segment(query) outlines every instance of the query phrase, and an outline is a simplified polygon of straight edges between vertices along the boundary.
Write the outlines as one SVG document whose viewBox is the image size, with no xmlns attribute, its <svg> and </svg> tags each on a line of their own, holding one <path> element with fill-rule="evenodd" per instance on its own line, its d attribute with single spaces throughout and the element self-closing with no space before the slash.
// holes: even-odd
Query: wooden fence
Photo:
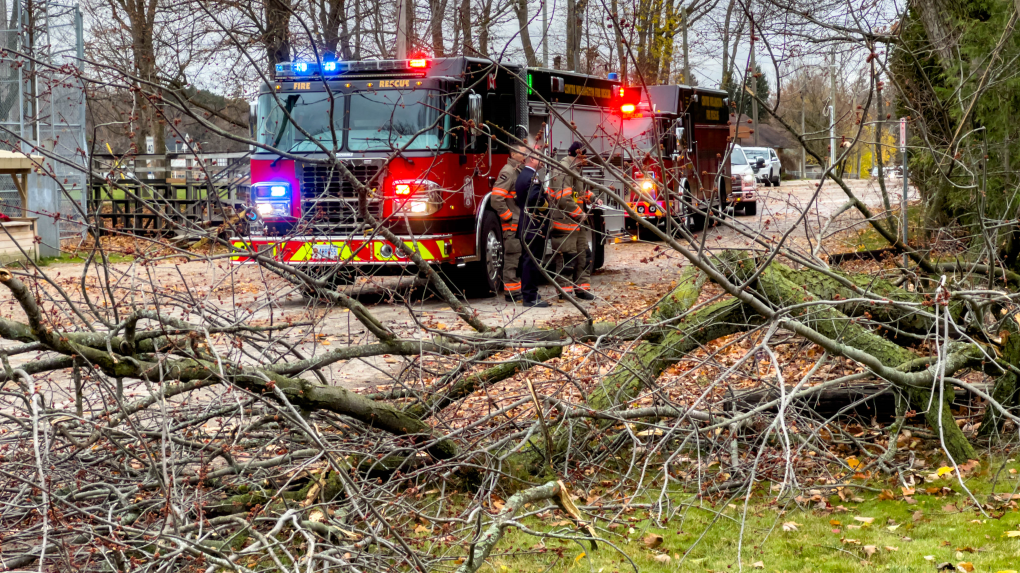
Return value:
<svg viewBox="0 0 1020 573">
<path fill-rule="evenodd" d="M 247 205 L 250 186 L 250 169 L 247 154 L 213 154 L 196 157 L 192 155 L 177 157 L 169 153 L 165 156 L 142 155 L 127 160 L 111 155 L 97 155 L 93 157 L 93 176 L 89 181 L 88 210 L 91 220 L 99 219 L 102 233 L 128 233 L 152 236 L 178 233 L 187 228 L 218 226 Z"/>
</svg>

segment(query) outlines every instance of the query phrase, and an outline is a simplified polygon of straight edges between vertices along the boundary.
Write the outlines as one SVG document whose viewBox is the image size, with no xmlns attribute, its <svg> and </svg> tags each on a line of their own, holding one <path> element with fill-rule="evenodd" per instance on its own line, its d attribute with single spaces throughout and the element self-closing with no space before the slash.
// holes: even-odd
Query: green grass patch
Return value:
<svg viewBox="0 0 1020 573">
<path fill-rule="evenodd" d="M 938 564 L 948 563 L 965 572 L 968 563 L 977 572 L 1013 571 L 1020 565 L 1020 537 L 1010 537 L 1007 532 L 1020 530 L 1020 517 L 1015 500 L 989 498 L 993 478 L 998 474 L 996 492 L 1009 495 L 1018 489 L 1017 464 L 1011 461 L 1005 469 L 985 466 L 965 482 L 985 509 L 986 516 L 974 505 L 953 474 L 931 483 L 918 484 L 908 497 L 891 480 L 869 480 L 867 487 L 889 493 L 847 487 L 842 490 L 845 501 L 825 485 L 805 491 L 796 499 L 778 500 L 765 483 L 753 494 L 745 512 L 743 496 L 713 503 L 690 496 L 669 496 L 673 502 L 688 504 L 665 524 L 649 518 L 649 509 L 604 510 L 595 524 L 600 535 L 618 546 L 627 556 L 603 543 L 593 552 L 586 542 L 536 537 L 511 528 L 488 560 L 497 573 L 544 571 L 586 571 L 608 573 L 633 571 L 652 572 L 726 572 L 739 570 L 737 547 L 742 534 L 740 562 L 746 571 L 852 573 L 869 571 L 912 572 L 935 571 Z M 521 520 L 528 528 L 545 533 L 577 534 L 564 517 L 555 512 L 543 519 L 531 517 Z M 661 544 L 651 548 L 643 541 L 651 534 L 663 536 Z M 919 473 L 929 475 L 935 472 L 929 468 Z M 634 505 L 655 500 L 634 500 Z"/>
<path fill-rule="evenodd" d="M 79 264 L 85 262 L 85 257 L 72 255 L 68 253 L 63 253 L 59 256 L 51 257 L 41 257 L 37 262 L 38 266 L 43 267 L 60 264 Z M 134 256 L 130 255 L 124 255 L 113 253 L 109 253 L 107 257 L 110 263 L 121 263 L 134 261 Z"/>
</svg>

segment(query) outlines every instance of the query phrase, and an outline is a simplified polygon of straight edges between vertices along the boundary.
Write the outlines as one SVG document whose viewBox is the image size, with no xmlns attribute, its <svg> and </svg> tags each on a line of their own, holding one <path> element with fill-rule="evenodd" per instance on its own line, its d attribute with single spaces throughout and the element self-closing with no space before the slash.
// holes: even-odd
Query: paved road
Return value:
<svg viewBox="0 0 1020 573">
<path fill-rule="evenodd" d="M 184 291 L 180 276 L 184 275 L 190 294 L 203 298 L 211 308 L 234 313 L 238 320 L 253 324 L 316 320 L 316 326 L 293 327 L 286 335 L 306 355 L 316 355 L 341 346 L 374 340 L 348 311 L 312 304 L 281 280 L 252 267 L 232 267 L 222 261 L 215 263 L 192 263 L 128 270 L 128 265 L 117 265 L 126 271 L 125 280 L 143 280 L 148 271 L 166 291 Z M 796 225 L 787 245 L 808 250 L 817 240 L 817 232 L 848 199 L 842 190 L 830 182 L 818 190 L 818 182 L 786 182 L 780 187 L 762 187 L 757 216 L 731 219 L 732 226 L 721 225 L 695 237 L 708 249 L 764 247 L 753 240 L 776 240 Z M 596 319 L 626 317 L 653 304 L 671 288 L 686 260 L 660 243 L 623 240 L 608 246 L 605 267 L 593 276 L 592 284 L 598 300 L 584 305 Z M 362 298 L 374 315 L 402 336 L 417 338 L 423 333 L 412 318 L 431 328 L 459 330 L 462 326 L 448 305 L 434 298 L 384 299 L 375 296 Z M 510 327 L 583 321 L 582 315 L 569 303 L 553 299 L 549 309 L 526 309 L 507 303 L 500 297 L 468 301 L 488 325 Z M 353 388 L 391 383 L 396 375 L 419 377 L 422 366 L 399 357 L 381 356 L 340 363 L 331 367 L 328 377 L 331 383 Z M 852 188 L 864 202 L 877 208 L 882 205 L 879 187 L 875 181 L 853 181 Z M 863 224 L 857 212 L 846 212 L 828 228 L 829 234 Z M 50 266 L 48 272 L 70 278 L 81 274 L 79 265 Z M 0 293 L 0 309 L 19 315 L 6 292 Z M 891 203 L 899 205 L 901 181 L 890 181 Z M 553 297 L 553 287 L 544 286 L 542 296 Z M 377 279 L 378 284 L 392 285 L 393 278 Z M 31 358 L 30 354 L 15 357 L 15 364 Z M 222 352 L 228 352 L 227 346 L 214 345 Z M 373 285 L 359 284 L 362 289 Z"/>
</svg>

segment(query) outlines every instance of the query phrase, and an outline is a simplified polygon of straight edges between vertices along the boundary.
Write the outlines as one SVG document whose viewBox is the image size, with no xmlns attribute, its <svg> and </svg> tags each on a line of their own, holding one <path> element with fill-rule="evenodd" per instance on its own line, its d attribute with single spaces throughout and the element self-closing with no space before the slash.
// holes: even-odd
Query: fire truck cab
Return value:
<svg viewBox="0 0 1020 573">
<path fill-rule="evenodd" d="M 400 274 L 413 263 L 397 246 L 382 238 L 361 213 L 363 208 L 430 264 L 438 265 L 465 290 L 499 292 L 503 251 L 500 221 L 489 205 L 489 193 L 514 141 L 544 132 L 543 142 L 563 138 L 562 152 L 570 145 L 550 110 L 583 127 L 582 136 L 600 135 L 598 124 L 588 126 L 582 118 L 605 112 L 616 82 L 585 75 L 507 65 L 498 66 L 481 59 L 456 57 L 435 59 L 299 62 L 277 64 L 274 82 L 261 86 L 254 135 L 259 144 L 251 159 L 251 198 L 255 215 L 245 236 L 232 239 L 234 263 L 252 262 L 255 254 L 289 264 L 302 265 L 344 283 L 362 272 Z M 622 215 L 592 213 L 599 226 L 591 247 L 596 268 L 602 264 L 602 239 L 622 227 Z M 338 161 L 369 189 L 364 194 L 335 166 Z"/>
</svg>

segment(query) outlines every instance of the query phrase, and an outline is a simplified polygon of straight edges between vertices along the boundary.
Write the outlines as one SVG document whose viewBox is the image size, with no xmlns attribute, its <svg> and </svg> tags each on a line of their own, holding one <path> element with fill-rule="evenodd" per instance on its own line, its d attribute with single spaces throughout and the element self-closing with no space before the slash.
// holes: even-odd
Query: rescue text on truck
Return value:
<svg viewBox="0 0 1020 573">
<path fill-rule="evenodd" d="M 590 76 L 556 72 L 557 76 L 516 66 L 497 66 L 486 60 L 458 57 L 451 58 L 346 62 L 297 62 L 277 64 L 275 82 L 262 86 L 257 107 L 257 147 L 251 159 L 252 200 L 257 219 L 251 222 L 247 236 L 234 238 L 234 263 L 250 262 L 255 254 L 329 274 L 342 283 L 361 273 L 413 273 L 412 261 L 367 223 L 361 213 L 357 187 L 338 169 L 340 164 L 371 191 L 363 198 L 365 209 L 429 264 L 440 265 L 456 285 L 476 291 L 499 291 L 503 250 L 500 220 L 488 206 L 491 187 L 508 158 L 509 146 L 526 136 L 535 118 L 529 112 L 530 99 L 549 88 L 532 84 L 550 81 L 553 91 L 570 92 L 572 100 L 591 99 Z"/>
</svg>

